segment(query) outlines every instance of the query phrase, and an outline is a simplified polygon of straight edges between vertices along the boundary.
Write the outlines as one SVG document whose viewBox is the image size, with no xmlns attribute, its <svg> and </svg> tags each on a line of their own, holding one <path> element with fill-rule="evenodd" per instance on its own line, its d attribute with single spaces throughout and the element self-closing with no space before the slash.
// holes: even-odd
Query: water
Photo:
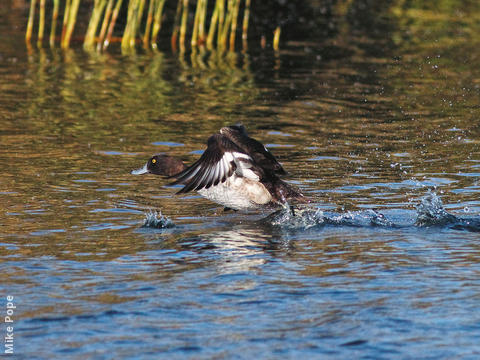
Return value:
<svg viewBox="0 0 480 360">
<path fill-rule="evenodd" d="M 1 314 L 5 317 L 6 296 L 14 296 L 14 349 L 19 359 L 217 358 L 417 358 L 474 359 L 480 357 L 480 292 L 479 111 L 478 24 L 459 11 L 448 17 L 433 18 L 433 25 L 415 18 L 412 25 L 397 19 L 377 34 L 369 29 L 345 30 L 321 42 L 289 42 L 279 54 L 259 50 L 226 58 L 180 57 L 169 52 L 123 57 L 115 53 L 93 56 L 76 49 L 66 53 L 44 50 L 27 54 L 14 16 L 6 18 L 0 29 L 10 37 L 0 45 L 0 202 Z M 142 165 L 151 154 L 166 151 L 192 163 L 204 149 L 207 137 L 222 126 L 242 121 L 251 135 L 268 145 L 290 174 L 287 179 L 298 186 L 312 199 L 312 204 L 295 212 L 233 214 L 193 194 L 180 197 L 157 176 L 132 176 L 129 171 Z M 447 39 L 455 32 L 455 45 Z"/>
</svg>

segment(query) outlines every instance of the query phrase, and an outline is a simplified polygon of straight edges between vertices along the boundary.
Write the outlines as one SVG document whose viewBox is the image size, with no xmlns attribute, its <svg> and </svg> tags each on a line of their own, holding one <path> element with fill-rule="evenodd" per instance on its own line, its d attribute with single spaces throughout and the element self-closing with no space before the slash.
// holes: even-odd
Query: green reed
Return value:
<svg viewBox="0 0 480 360">
<path fill-rule="evenodd" d="M 248 27 L 250 11 L 250 6 L 251 0 L 246 0 L 243 20 L 242 27 L 242 40 L 243 48 L 245 49 L 247 48 L 248 32 Z"/>
<path fill-rule="evenodd" d="M 182 12 L 180 30 L 180 34 L 179 43 L 181 52 L 184 52 L 185 48 L 185 41 L 187 28 L 188 10 L 188 6 L 189 0 L 183 0 L 182 5 L 183 10 Z"/>
<path fill-rule="evenodd" d="M 154 9 L 154 7 L 155 1 L 149 1 L 148 11 L 146 23 L 145 30 L 143 37 L 143 44 L 144 48 L 147 48 L 149 43 L 149 39 L 153 21 Z"/>
<path fill-rule="evenodd" d="M 54 4 L 52 12 L 51 29 L 50 33 L 49 42 L 50 47 L 54 47 L 55 45 L 55 35 L 57 22 L 59 10 L 59 0 L 54 0 L 53 2 Z"/>
<path fill-rule="evenodd" d="M 102 49 L 104 50 L 107 48 L 111 41 L 114 29 L 122 3 L 123 0 L 117 0 L 116 4 L 109 23 L 108 32 L 105 40 L 102 45 Z"/>
<path fill-rule="evenodd" d="M 106 34 L 108 25 L 112 15 L 113 5 L 113 0 L 108 0 L 104 14 L 103 18 L 102 23 L 98 37 L 96 38 L 97 44 L 97 51 L 100 51 Z M 93 40 L 92 46 L 95 41 L 95 37 L 93 37 L 94 42 Z"/>
<path fill-rule="evenodd" d="M 38 35 L 37 46 L 41 47 L 43 42 L 44 31 L 45 25 L 45 0 L 40 0 L 40 5 L 39 20 Z"/>
<path fill-rule="evenodd" d="M 192 49 L 206 46 L 208 50 L 235 51 L 237 37 L 241 36 L 244 50 L 247 45 L 251 0 L 210 0 L 211 4 L 209 9 L 208 0 L 197 0 L 193 4 L 188 0 L 177 0 L 177 5 L 170 36 L 172 46 L 175 51 L 178 47 L 182 53 L 189 44 Z M 162 21 L 166 15 L 164 11 L 166 0 L 129 0 L 125 2 L 121 0 L 94 0 L 87 28 L 83 37 L 83 47 L 90 51 L 104 51 L 112 41 L 121 41 L 122 52 L 133 52 L 139 43 L 146 49 L 157 49 L 160 31 L 162 27 Z M 73 35 L 78 14 L 78 10 L 82 0 L 48 0 L 53 2 L 50 29 L 49 43 L 52 48 L 58 42 L 61 48 L 65 49 L 69 47 Z M 37 45 L 41 48 L 43 40 L 46 24 L 45 16 L 46 0 L 31 0 L 29 15 L 25 37 L 27 44 L 31 43 L 37 7 L 39 9 L 38 22 Z M 57 21 L 59 20 L 60 8 L 64 9 L 61 33 L 57 37 Z M 116 23 L 123 7 L 126 11 L 122 12 L 126 17 L 123 30 Z M 275 31 L 274 42 L 274 47 L 278 48 L 279 28 Z M 121 39 L 113 38 L 114 30 L 122 33 Z M 189 20 L 189 11 L 194 11 L 193 21 Z M 82 38 L 80 34 L 76 38 Z"/>
<path fill-rule="evenodd" d="M 100 23 L 102 14 L 106 5 L 106 0 L 95 0 L 93 9 L 85 36 L 83 44 L 85 48 L 90 48 L 94 46 L 95 41 L 95 37 L 99 23 Z"/>
<path fill-rule="evenodd" d="M 157 40 L 158 34 L 161 28 L 161 23 L 165 1 L 166 0 L 156 0 L 155 3 L 155 8 L 154 15 L 153 24 L 150 42 L 152 49 L 156 49 L 157 45 Z M 144 45 L 147 46 L 147 44 Z"/>
<path fill-rule="evenodd" d="M 26 32 L 26 42 L 29 43 L 31 39 L 33 30 L 33 25 L 35 14 L 36 4 L 36 0 L 31 0 L 30 7 L 29 15 Z"/>
</svg>

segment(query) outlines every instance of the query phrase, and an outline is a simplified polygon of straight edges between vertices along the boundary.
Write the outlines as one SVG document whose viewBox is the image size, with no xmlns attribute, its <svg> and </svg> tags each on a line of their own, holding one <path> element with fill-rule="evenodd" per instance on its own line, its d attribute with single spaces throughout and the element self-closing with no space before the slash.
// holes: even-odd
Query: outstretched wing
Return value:
<svg viewBox="0 0 480 360">
<path fill-rule="evenodd" d="M 252 138 L 248 137 L 248 141 L 245 141 L 245 145 L 249 147 L 254 150 L 250 152 L 252 157 L 257 164 L 264 169 L 272 170 L 275 173 L 279 175 L 285 175 L 286 173 L 282 166 L 273 155 L 272 153 L 268 151 L 264 145 L 258 141 Z"/>
<path fill-rule="evenodd" d="M 184 184 L 185 186 L 176 194 L 185 193 L 195 190 L 207 189 L 224 182 L 236 171 L 242 176 L 258 177 L 252 170 L 253 164 L 253 160 L 240 148 L 226 137 L 220 134 L 215 134 L 210 137 L 207 142 L 207 148 L 199 159 L 190 166 L 175 176 L 178 179 L 169 185 Z"/>
<path fill-rule="evenodd" d="M 236 125 L 234 126 L 229 126 L 221 129 L 221 133 L 226 135 L 229 139 L 245 152 L 247 152 L 258 166 L 263 169 L 272 171 L 276 174 L 285 176 L 286 172 L 271 152 L 268 151 L 262 143 L 248 136 L 243 125 Z"/>
</svg>

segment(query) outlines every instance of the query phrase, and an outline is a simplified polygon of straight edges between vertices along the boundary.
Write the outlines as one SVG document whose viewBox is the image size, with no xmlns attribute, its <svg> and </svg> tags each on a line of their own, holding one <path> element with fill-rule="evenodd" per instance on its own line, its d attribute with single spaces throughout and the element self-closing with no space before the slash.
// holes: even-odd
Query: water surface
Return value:
<svg viewBox="0 0 480 360">
<path fill-rule="evenodd" d="M 478 358 L 480 326 L 480 208 L 479 105 L 480 85 L 478 25 L 461 12 L 424 22 L 404 14 L 378 30 L 340 27 L 337 35 L 321 41 L 288 42 L 277 54 L 266 50 L 225 56 L 180 56 L 169 52 L 123 57 L 117 53 L 89 55 L 76 48 L 65 53 L 43 49 L 28 54 L 22 44 L 22 31 L 6 20 L 12 38 L 0 45 L 0 202 L 0 240 L 1 297 L 15 296 L 15 354 L 24 359 L 215 358 L 421 358 Z M 192 193 L 178 198 L 162 179 L 152 176 L 134 177 L 129 171 L 142 165 L 152 153 L 168 152 L 192 163 L 204 149 L 207 137 L 222 126 L 242 122 L 252 136 L 266 144 L 289 172 L 287 180 L 299 187 L 313 200 L 308 209 L 294 217 L 286 213 L 224 213 L 222 208 Z M 172 222 L 164 229 L 150 217 L 149 226 L 141 226 L 150 210 L 159 211 Z M 447 40 L 455 33 L 455 44 Z"/>
</svg>

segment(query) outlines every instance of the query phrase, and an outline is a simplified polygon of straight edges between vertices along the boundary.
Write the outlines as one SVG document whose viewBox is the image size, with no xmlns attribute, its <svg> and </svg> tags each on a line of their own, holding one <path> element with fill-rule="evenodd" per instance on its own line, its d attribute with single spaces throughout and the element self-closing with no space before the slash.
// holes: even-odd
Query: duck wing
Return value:
<svg viewBox="0 0 480 360">
<path fill-rule="evenodd" d="M 261 142 L 248 136 L 243 126 L 236 125 L 222 128 L 221 133 L 228 137 L 236 145 L 243 150 L 243 152 L 249 155 L 260 168 L 271 171 L 276 174 L 281 175 L 287 174 L 280 163 L 277 160 L 266 148 Z"/>
<path fill-rule="evenodd" d="M 221 134 L 215 134 L 210 137 L 207 142 L 207 148 L 198 160 L 181 172 L 175 175 L 176 180 L 169 185 L 174 185 L 181 184 L 186 185 L 176 194 L 186 193 L 190 191 L 197 190 L 206 189 L 224 182 L 235 172 L 240 176 L 242 176 L 257 180 L 260 178 L 261 169 L 255 166 L 253 159 L 238 146 L 225 136 Z"/>
</svg>

